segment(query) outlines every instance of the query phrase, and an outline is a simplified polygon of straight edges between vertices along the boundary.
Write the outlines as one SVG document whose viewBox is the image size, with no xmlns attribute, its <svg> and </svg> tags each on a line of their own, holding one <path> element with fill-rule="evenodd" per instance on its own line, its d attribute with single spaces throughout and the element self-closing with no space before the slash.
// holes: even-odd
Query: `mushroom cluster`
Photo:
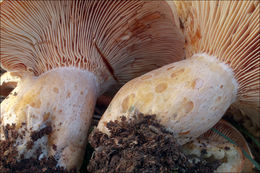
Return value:
<svg viewBox="0 0 260 173">
<path fill-rule="evenodd" d="M 0 140 L 6 140 L 6 126 L 13 123 L 17 131 L 24 134 L 24 138 L 17 138 L 16 145 L 19 156 L 27 158 L 35 157 L 35 152 L 41 149 L 39 159 L 50 156 L 54 157 L 58 162 L 57 166 L 71 169 L 80 167 L 87 140 L 87 135 L 97 97 L 110 88 L 113 84 L 122 84 L 132 79 L 121 88 L 114 98 L 98 124 L 97 129 L 109 135 L 107 124 L 111 121 L 120 121 L 123 115 L 128 120 L 139 111 L 145 115 L 155 115 L 162 125 L 168 129 L 176 137 L 179 144 L 184 144 L 188 152 L 196 151 L 198 140 L 210 137 L 201 136 L 216 124 L 231 105 L 238 108 L 253 120 L 255 127 L 260 128 L 260 95 L 259 38 L 258 21 L 259 1 L 97 1 L 77 1 L 5 1 L 1 3 L 0 47 L 1 61 L 1 66 L 10 73 L 5 74 L 0 86 L 5 88 L 17 86 L 1 104 L 0 127 Z M 240 149 L 233 145 L 227 144 L 236 154 L 237 160 L 231 160 L 231 167 L 237 164 L 234 169 L 239 170 L 244 169 L 245 162 Z M 28 147 L 34 134 L 46 128 L 51 130 L 46 134 L 37 138 L 32 146 Z M 222 146 L 222 141 L 216 138 L 216 146 L 209 144 L 217 149 Z M 184 60 L 184 46 L 188 58 Z M 226 156 L 232 159 L 232 155 L 227 152 Z M 251 152 L 243 142 L 244 149 Z"/>
<path fill-rule="evenodd" d="M 17 138 L 15 146 L 20 157 L 29 158 L 36 156 L 35 152 L 41 149 L 39 159 L 52 156 L 57 160 L 58 166 L 70 169 L 80 167 L 87 140 L 87 135 L 97 97 L 105 91 L 113 84 L 122 84 L 127 81 L 146 72 L 172 62 L 182 60 L 184 56 L 184 38 L 179 28 L 179 22 L 176 13 L 172 13 L 171 7 L 165 1 L 100 1 L 1 1 L 0 49 L 1 59 L 1 67 L 14 75 L 19 75 L 18 80 L 14 82 L 17 86 L 12 92 L 1 104 L 1 121 L 0 140 L 6 140 L 5 126 L 14 124 L 18 132 L 24 133 L 24 138 Z M 31 147 L 27 146 L 32 140 L 32 134 L 48 127 L 52 128 L 51 133 L 39 136 Z M 3 88 L 13 82 L 7 77 L 1 84 Z"/>
</svg>

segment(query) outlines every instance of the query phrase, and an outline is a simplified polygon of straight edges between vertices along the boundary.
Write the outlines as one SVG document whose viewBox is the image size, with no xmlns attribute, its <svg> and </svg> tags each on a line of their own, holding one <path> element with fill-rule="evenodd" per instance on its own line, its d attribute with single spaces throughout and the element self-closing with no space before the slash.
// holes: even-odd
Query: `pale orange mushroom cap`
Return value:
<svg viewBox="0 0 260 173">
<path fill-rule="evenodd" d="M 1 3 L 0 47 L 1 61 L 1 66 L 8 71 L 20 73 L 22 77 L 11 95 L 1 103 L 1 120 L 0 139 L 4 139 L 2 126 L 14 123 L 18 129 L 26 128 L 26 139 L 18 141 L 18 153 L 30 159 L 39 146 L 43 149 L 42 157 L 52 155 L 58 160 L 58 166 L 69 168 L 80 168 L 87 140 L 87 133 L 92 117 L 97 96 L 104 92 L 112 84 L 125 82 L 132 78 L 158 67 L 171 62 L 180 60 L 184 58 L 184 38 L 178 26 L 180 21 L 176 21 L 176 14 L 172 12 L 171 7 L 164 1 L 53 1 L 5 1 Z M 32 149 L 28 151 L 25 147 L 30 138 L 30 133 L 41 129 L 48 123 L 52 125 L 53 132 L 46 137 L 39 139 Z M 57 151 L 52 148 L 53 144 L 57 146 Z M 21 126 L 26 123 L 26 127 Z"/>
</svg>

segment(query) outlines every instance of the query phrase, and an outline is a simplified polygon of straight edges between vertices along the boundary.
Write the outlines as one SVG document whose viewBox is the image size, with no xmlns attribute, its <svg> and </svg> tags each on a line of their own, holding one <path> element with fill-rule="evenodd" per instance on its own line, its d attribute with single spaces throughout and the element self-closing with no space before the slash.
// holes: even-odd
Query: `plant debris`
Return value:
<svg viewBox="0 0 260 173">
<path fill-rule="evenodd" d="M 16 146 L 16 139 L 19 138 L 23 138 L 24 133 L 19 133 L 16 129 L 14 124 L 12 125 L 8 125 L 4 127 L 4 131 L 5 139 L 7 140 L 0 140 L 0 172 L 11 173 L 15 172 L 24 173 L 32 172 L 43 173 L 57 172 L 62 173 L 68 172 L 64 168 L 58 167 L 56 167 L 57 163 L 57 162 L 54 157 L 42 158 L 44 159 L 38 160 L 38 159 L 41 153 L 40 149 L 37 150 L 35 154 L 36 158 L 25 159 L 22 155 L 20 161 L 17 160 L 18 156 L 18 152 Z M 31 138 L 33 139 L 28 143 L 27 147 L 29 147 L 29 148 L 33 146 L 35 141 L 36 141 L 45 135 L 51 133 L 51 126 L 46 126 L 48 127 L 44 128 L 38 132 L 33 132 Z M 73 170 L 69 172 L 76 172 L 77 171 Z"/>
<path fill-rule="evenodd" d="M 188 156 L 184 155 L 172 134 L 168 131 L 155 119 L 155 115 L 149 115 L 145 116 L 140 114 L 127 121 L 125 117 L 121 117 L 121 121 L 110 122 L 106 124 L 111 134 L 110 136 L 101 132 L 96 129 L 92 132 L 89 138 L 89 142 L 96 150 L 93 155 L 87 168 L 89 172 L 107 173 L 118 172 L 186 172 L 190 172 L 194 173 L 199 172 L 213 172 L 221 164 L 218 160 L 211 161 L 207 161 L 200 158 L 196 158 L 193 156 Z"/>
</svg>

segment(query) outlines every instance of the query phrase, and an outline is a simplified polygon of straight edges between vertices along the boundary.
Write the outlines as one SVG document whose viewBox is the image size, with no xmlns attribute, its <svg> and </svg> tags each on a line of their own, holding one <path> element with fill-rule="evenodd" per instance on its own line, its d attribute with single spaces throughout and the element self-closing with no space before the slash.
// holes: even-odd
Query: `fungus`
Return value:
<svg viewBox="0 0 260 173">
<path fill-rule="evenodd" d="M 143 75 L 130 81 L 123 86 L 115 96 L 98 124 L 98 129 L 102 132 L 109 134 L 105 124 L 110 121 L 120 120 L 119 116 L 131 117 L 134 111 L 138 111 L 146 115 L 155 114 L 162 124 L 174 133 L 179 143 L 183 144 L 196 138 L 204 133 L 212 127 L 219 121 L 231 104 L 246 112 L 249 117 L 253 120 L 255 126 L 260 127 L 259 93 L 260 89 L 259 46 L 260 42 L 259 35 L 259 22 L 258 18 L 259 12 L 259 2 L 255 1 L 176 1 L 177 8 L 186 41 L 186 55 L 191 57 L 184 60 L 167 65 Z M 247 10 L 254 5 L 255 10 Z"/>
<path fill-rule="evenodd" d="M 1 6 L 1 41 L 0 45 L 1 51 L 1 65 L 6 71 L 19 73 L 21 80 L 13 91 L 11 95 L 1 103 L 1 140 L 5 140 L 3 127 L 9 124 L 14 124 L 18 131 L 25 134 L 23 139 L 17 139 L 16 145 L 19 156 L 26 158 L 35 157 L 35 152 L 41 148 L 42 152 L 39 159 L 50 156 L 54 156 L 60 166 L 68 169 L 79 168 L 85 148 L 87 139 L 87 133 L 91 120 L 95 103 L 97 97 L 113 84 L 122 84 L 130 79 L 163 65 L 184 58 L 184 38 L 178 27 L 179 23 L 175 21 L 176 16 L 166 2 L 156 1 L 2 1 Z M 31 140 L 31 134 L 40 130 L 51 126 L 51 133 L 38 138 L 31 147 L 26 147 Z"/>
<path fill-rule="evenodd" d="M 253 127 L 260 129 L 260 68 L 259 49 L 260 45 L 259 32 L 259 1 L 241 2 L 216 1 L 212 2 L 186 2 L 182 3 L 176 1 L 178 12 L 185 29 L 183 31 L 186 41 L 186 52 L 187 56 L 200 52 L 205 52 L 216 57 L 221 61 L 227 64 L 231 68 L 238 83 L 237 98 L 232 106 L 245 114 L 251 120 Z M 205 15 L 206 12 L 209 15 Z"/>
<path fill-rule="evenodd" d="M 221 161 L 221 165 L 214 172 L 253 172 L 253 166 L 252 162 L 246 157 L 254 158 L 247 143 L 242 134 L 230 124 L 224 120 L 220 120 L 214 127 L 193 141 L 183 145 L 183 150 L 185 154 L 194 155 L 198 157 L 201 157 L 205 159 L 216 159 Z M 223 138 L 224 134 L 227 139 Z M 246 156 L 247 153 L 247 157 Z"/>
</svg>

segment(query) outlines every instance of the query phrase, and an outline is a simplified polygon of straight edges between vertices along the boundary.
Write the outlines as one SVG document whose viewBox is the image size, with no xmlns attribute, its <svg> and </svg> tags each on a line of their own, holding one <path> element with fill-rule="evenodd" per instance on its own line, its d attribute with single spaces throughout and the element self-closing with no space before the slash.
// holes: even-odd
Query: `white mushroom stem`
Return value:
<svg viewBox="0 0 260 173">
<path fill-rule="evenodd" d="M 236 99 L 238 86 L 231 68 L 214 57 L 206 54 L 195 54 L 192 58 L 167 65 L 159 69 L 152 71 L 129 82 L 121 88 L 112 101 L 110 105 L 102 117 L 101 121 L 99 122 L 98 129 L 105 133 L 109 134 L 106 124 L 110 121 L 119 120 L 122 115 L 130 118 L 135 109 L 136 110 L 144 114 L 156 114 L 161 123 L 171 130 L 176 136 L 180 144 L 183 144 L 201 135 L 215 125 L 221 118 L 227 109 Z"/>
<path fill-rule="evenodd" d="M 91 121 L 99 87 L 95 76 L 90 72 L 77 69 L 77 68 L 68 67 L 66 68 L 58 68 L 47 72 L 37 77 L 24 77 L 18 85 L 7 98 L 1 104 L 1 130 L 0 132 L 2 141 L 4 138 L 4 133 L 3 129 L 6 124 L 15 124 L 17 129 L 21 132 L 21 131 L 25 130 L 25 136 L 23 140 L 17 138 L 17 148 L 20 157 L 23 154 L 26 158 L 35 157 L 34 153 L 38 148 L 42 148 L 41 158 L 45 156 L 54 156 L 58 161 L 58 166 L 62 166 L 70 169 L 80 166 L 87 140 L 87 135 Z M 27 149 L 26 146 L 31 139 L 31 135 L 33 131 L 37 131 L 51 124 L 52 130 L 51 135 L 47 135 L 37 140 L 32 149 Z"/>
</svg>

